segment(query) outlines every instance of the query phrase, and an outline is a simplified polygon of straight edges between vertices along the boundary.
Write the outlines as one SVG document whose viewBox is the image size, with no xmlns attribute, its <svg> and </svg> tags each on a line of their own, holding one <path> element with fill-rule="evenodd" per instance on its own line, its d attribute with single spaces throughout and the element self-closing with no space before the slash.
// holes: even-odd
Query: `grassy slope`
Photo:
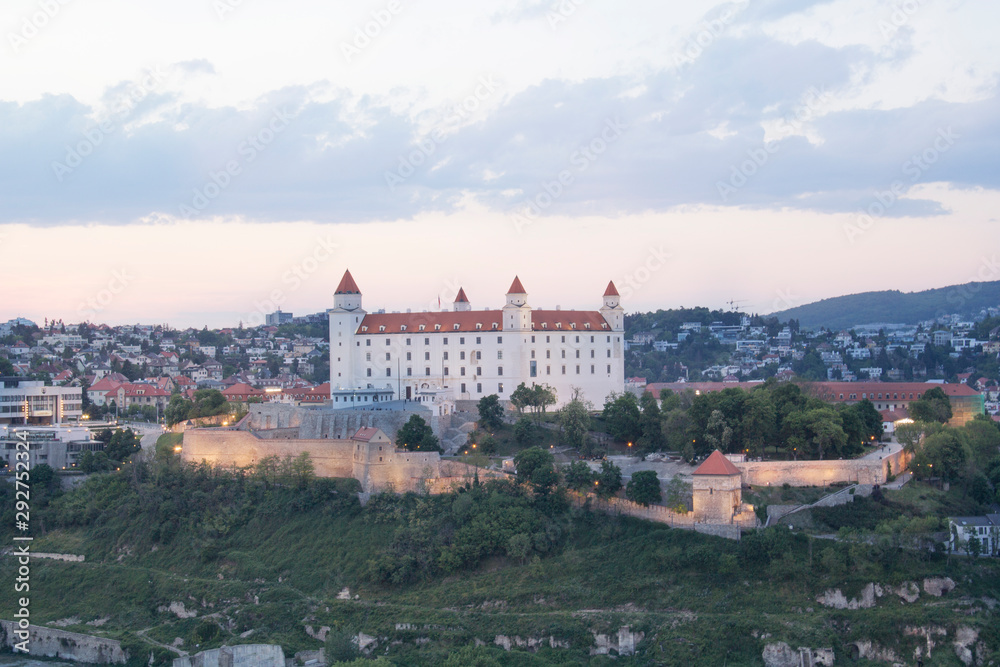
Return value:
<svg viewBox="0 0 1000 667">
<path fill-rule="evenodd" d="M 984 627 L 997 619 L 970 599 L 985 595 L 1000 598 L 1000 568 L 994 561 L 971 565 L 960 559 L 930 561 L 899 553 L 881 561 L 862 545 L 816 541 L 811 553 L 806 536 L 772 532 L 768 539 L 774 555 L 771 564 L 752 559 L 754 539 L 742 544 L 637 521 L 579 512 L 570 518 L 562 545 L 555 555 L 522 563 L 504 558 L 491 558 L 469 571 L 401 586 L 373 585 L 362 575 L 368 560 L 391 542 L 405 520 L 376 523 L 344 492 L 300 509 L 278 512 L 267 498 L 207 539 L 204 527 L 180 526 L 168 545 L 148 540 L 151 528 L 136 509 L 117 510 L 84 526 L 54 530 L 34 544 L 36 550 L 86 553 L 86 564 L 35 561 L 32 566 L 32 621 L 37 623 L 75 616 L 83 622 L 108 615 L 112 619 L 99 629 L 84 624 L 69 629 L 95 634 L 107 633 L 135 644 L 134 631 L 150 627 L 149 637 L 168 644 L 177 636 L 205 647 L 244 642 L 280 642 L 289 652 L 321 646 L 304 632 L 305 625 L 349 628 L 402 643 L 390 647 L 388 656 L 395 664 L 439 664 L 449 650 L 500 635 L 567 639 L 573 648 L 506 655 L 505 664 L 598 664 L 608 659 L 588 657 L 593 631 L 612 633 L 624 623 L 647 635 L 640 656 L 617 664 L 758 665 L 765 641 L 784 640 L 795 646 L 832 646 L 843 657 L 847 641 L 863 637 L 893 646 L 910 656 L 917 641 L 900 637 L 899 627 L 933 622 L 953 630 L 958 623 Z M 815 595 L 829 587 L 840 587 L 850 598 L 869 581 L 895 583 L 946 574 L 960 583 L 949 604 L 924 596 L 913 606 L 885 597 L 874 610 L 827 611 L 815 603 Z M 213 618 L 181 619 L 156 609 L 174 600 Z M 122 485 L 105 485 L 100 500 L 113 508 Z M 12 614 L 10 595 L 0 598 L 0 618 Z M 0 579 L 14 576 L 9 558 L 0 564 Z M 346 586 L 358 600 L 339 601 L 334 598 Z M 935 653 L 936 664 L 952 664 L 946 650 Z M 829 571 L 827 548 L 834 552 L 839 571 Z M 415 624 L 420 630 L 395 630 L 397 623 Z M 754 639 L 754 630 L 773 636 L 767 640 Z M 252 628 L 255 633 L 243 640 L 237 635 Z M 954 601 L 968 595 L 970 607 Z M 432 642 L 417 646 L 423 636 Z"/>
</svg>

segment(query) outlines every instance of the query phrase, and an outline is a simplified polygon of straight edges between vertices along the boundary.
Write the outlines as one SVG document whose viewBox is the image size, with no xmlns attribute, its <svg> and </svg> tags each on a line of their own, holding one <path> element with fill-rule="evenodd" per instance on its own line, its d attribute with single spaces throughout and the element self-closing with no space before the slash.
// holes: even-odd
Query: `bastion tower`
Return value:
<svg viewBox="0 0 1000 667">
<path fill-rule="evenodd" d="M 330 390 L 349 388 L 355 376 L 354 361 L 354 343 L 355 335 L 366 313 L 362 307 L 362 295 L 349 270 L 346 270 L 334 294 L 334 307 L 328 311 L 330 334 Z"/>
</svg>

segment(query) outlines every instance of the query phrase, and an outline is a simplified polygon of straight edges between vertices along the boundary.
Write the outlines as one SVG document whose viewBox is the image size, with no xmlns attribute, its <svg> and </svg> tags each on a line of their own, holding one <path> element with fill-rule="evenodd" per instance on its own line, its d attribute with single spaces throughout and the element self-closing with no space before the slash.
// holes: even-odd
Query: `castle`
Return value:
<svg viewBox="0 0 1000 667">
<path fill-rule="evenodd" d="M 422 400 L 428 397 L 475 401 L 494 393 L 505 401 L 520 383 L 549 385 L 556 391 L 557 407 L 570 401 L 576 388 L 582 399 L 601 407 L 609 393 L 624 391 L 624 314 L 617 289 L 610 281 L 603 295 L 603 305 L 597 311 L 533 309 L 528 303 L 528 293 L 516 276 L 506 294 L 506 304 L 500 309 L 474 310 L 463 288 L 458 291 L 451 312 L 368 313 L 362 307 L 362 293 L 350 272 L 346 270 L 334 294 L 334 307 L 328 311 L 330 331 L 331 408 L 357 407 L 359 401 Z"/>
</svg>

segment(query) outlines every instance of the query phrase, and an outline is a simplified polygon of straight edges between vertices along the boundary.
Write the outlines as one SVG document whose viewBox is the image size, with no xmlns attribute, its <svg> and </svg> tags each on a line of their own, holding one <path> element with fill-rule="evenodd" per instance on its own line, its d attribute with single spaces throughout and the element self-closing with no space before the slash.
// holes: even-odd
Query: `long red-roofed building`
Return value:
<svg viewBox="0 0 1000 667">
<path fill-rule="evenodd" d="M 535 309 L 528 302 L 528 293 L 518 276 L 512 281 L 502 308 L 474 310 L 465 289 L 459 287 L 450 312 L 367 313 L 363 308 L 361 291 L 350 271 L 345 272 L 337 288 L 330 316 L 331 366 L 330 396 L 362 389 L 390 389 L 395 399 L 416 400 L 419 393 L 444 392 L 453 400 L 474 400 L 494 393 L 506 401 L 519 384 L 547 384 L 556 390 L 558 406 L 572 400 L 573 388 L 580 388 L 582 398 L 600 406 L 609 393 L 624 391 L 624 313 L 616 287 L 609 281 L 598 310 Z"/>
</svg>

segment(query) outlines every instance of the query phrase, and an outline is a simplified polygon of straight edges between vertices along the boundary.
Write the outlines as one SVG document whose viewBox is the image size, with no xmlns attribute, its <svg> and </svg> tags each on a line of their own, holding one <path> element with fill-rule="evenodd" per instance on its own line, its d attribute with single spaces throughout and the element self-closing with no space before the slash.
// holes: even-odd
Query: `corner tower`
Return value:
<svg viewBox="0 0 1000 667">
<path fill-rule="evenodd" d="M 466 295 L 463 288 L 460 288 L 453 304 L 453 308 L 455 312 L 467 312 L 472 310 L 471 304 Z"/>
<path fill-rule="evenodd" d="M 328 311 L 330 334 L 330 384 L 331 392 L 335 389 L 352 388 L 356 386 L 354 357 L 355 351 L 354 338 L 366 313 L 362 307 L 362 295 L 350 272 L 346 270 L 334 294 L 334 307 Z"/>
<path fill-rule="evenodd" d="M 503 308 L 502 329 L 511 331 L 531 332 L 531 308 L 527 301 L 527 293 L 516 275 L 506 295 L 506 304 Z"/>
<path fill-rule="evenodd" d="M 620 304 L 620 296 L 613 282 L 610 280 L 603 296 L 603 306 L 601 307 L 600 312 L 613 331 L 621 332 L 624 331 L 624 311 Z"/>
</svg>

